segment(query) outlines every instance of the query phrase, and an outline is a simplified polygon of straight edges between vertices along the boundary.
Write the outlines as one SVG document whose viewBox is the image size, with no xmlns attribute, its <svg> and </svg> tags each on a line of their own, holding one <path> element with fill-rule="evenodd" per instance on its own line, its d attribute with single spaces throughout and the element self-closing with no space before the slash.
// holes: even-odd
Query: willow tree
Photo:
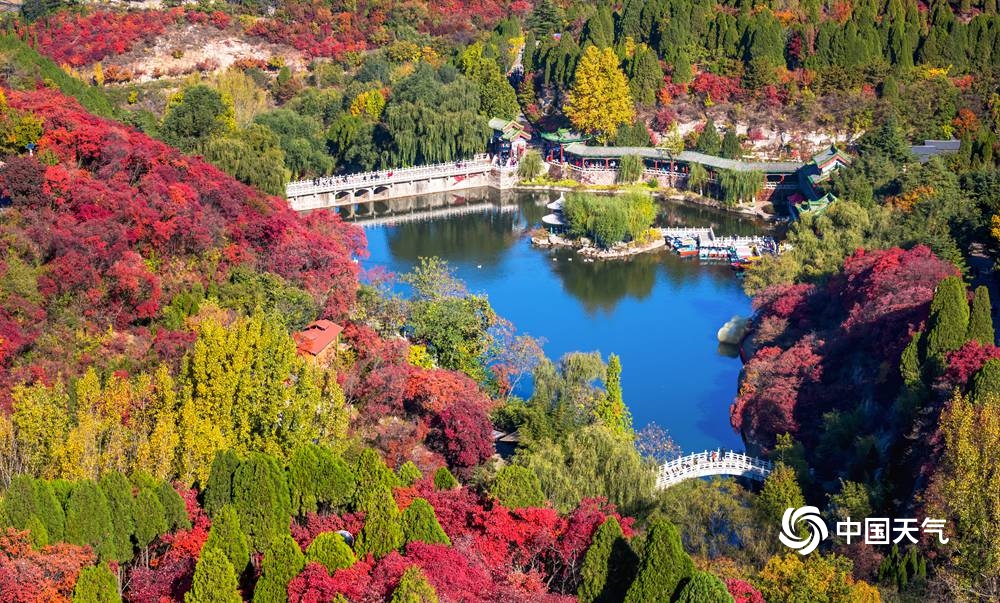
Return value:
<svg viewBox="0 0 1000 603">
<path fill-rule="evenodd" d="M 722 169 L 718 173 L 718 180 L 722 195 L 722 199 L 726 205 L 736 205 L 753 200 L 757 193 L 762 189 L 763 181 L 763 173 L 755 170 L 749 171 L 743 171 Z"/>
<path fill-rule="evenodd" d="M 703 195 L 704 187 L 709 181 L 709 175 L 706 169 L 699 163 L 691 163 L 689 173 L 687 179 L 687 189 L 690 191 L 697 191 L 699 195 Z"/>
<path fill-rule="evenodd" d="M 629 123 L 634 119 L 635 112 L 626 77 L 620 68 L 618 58 L 611 48 L 599 49 L 590 45 L 585 51 L 576 70 L 574 84 L 568 94 L 563 110 L 575 127 L 581 131 L 596 135 L 600 141 L 606 141 L 610 135 L 614 133 L 620 124 Z"/>
<path fill-rule="evenodd" d="M 644 166 L 642 158 L 637 155 L 624 155 L 621 160 L 617 174 L 617 181 L 621 183 L 632 183 L 636 182 L 642 178 Z"/>
</svg>

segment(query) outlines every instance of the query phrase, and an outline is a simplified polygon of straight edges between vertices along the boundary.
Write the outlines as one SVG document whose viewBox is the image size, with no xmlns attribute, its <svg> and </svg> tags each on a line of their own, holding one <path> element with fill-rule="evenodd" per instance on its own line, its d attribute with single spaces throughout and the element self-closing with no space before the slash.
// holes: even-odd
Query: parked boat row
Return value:
<svg viewBox="0 0 1000 603">
<path fill-rule="evenodd" d="M 714 237 L 714 232 L 708 235 L 701 233 L 694 234 L 679 233 L 675 236 L 664 235 L 668 244 L 680 257 L 697 257 L 701 260 L 712 261 L 728 262 L 733 269 L 740 271 L 767 255 L 777 255 L 779 251 L 778 244 L 770 237 Z"/>
</svg>

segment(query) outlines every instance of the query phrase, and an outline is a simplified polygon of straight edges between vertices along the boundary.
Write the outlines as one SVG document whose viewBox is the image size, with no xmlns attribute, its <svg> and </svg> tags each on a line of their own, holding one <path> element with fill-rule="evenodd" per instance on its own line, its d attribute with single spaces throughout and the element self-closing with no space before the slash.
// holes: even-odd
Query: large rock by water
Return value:
<svg viewBox="0 0 1000 603">
<path fill-rule="evenodd" d="M 734 316 L 721 327 L 717 334 L 719 342 L 734 345 L 738 345 L 749 331 L 751 319 Z"/>
</svg>

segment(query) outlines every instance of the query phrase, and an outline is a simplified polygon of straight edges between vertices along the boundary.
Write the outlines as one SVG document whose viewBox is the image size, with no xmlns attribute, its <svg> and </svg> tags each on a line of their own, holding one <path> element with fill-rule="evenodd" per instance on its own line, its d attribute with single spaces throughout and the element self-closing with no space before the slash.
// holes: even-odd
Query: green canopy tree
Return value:
<svg viewBox="0 0 1000 603">
<path fill-rule="evenodd" d="M 632 99 L 640 105 L 651 106 L 655 104 L 657 99 L 657 93 L 663 84 L 664 74 L 655 50 L 642 43 L 635 51 L 629 65 L 629 89 Z"/>
<path fill-rule="evenodd" d="M 503 505 L 512 509 L 544 506 L 546 500 L 537 475 L 530 468 L 512 464 L 506 464 L 498 471 L 490 487 L 490 493 Z"/>
<path fill-rule="evenodd" d="M 102 565 L 85 567 L 80 570 L 73 593 L 72 603 L 121 603 L 122 600 L 118 590 L 118 583 L 116 578 L 106 565 Z"/>
<path fill-rule="evenodd" d="M 356 561 L 356 556 L 346 542 L 343 536 L 335 532 L 326 532 L 318 535 L 308 547 L 305 556 L 307 562 L 316 562 L 322 564 L 332 575 L 336 570 L 351 567 Z"/>
<path fill-rule="evenodd" d="M 618 521 L 613 516 L 607 518 L 597 530 L 585 554 L 581 568 L 581 583 L 577 595 L 581 603 L 610 603 L 622 601 L 626 594 L 638 563 L 638 558 L 625 539 Z"/>
<path fill-rule="evenodd" d="M 679 532 L 673 524 L 658 518 L 651 524 L 646 540 L 636 578 L 629 589 L 624 603 L 640 603 L 659 600 L 673 600 L 679 593 L 681 585 L 695 573 L 693 562 L 683 548 Z"/>
<path fill-rule="evenodd" d="M 802 506 L 806 503 L 798 483 L 794 469 L 779 460 L 765 481 L 760 493 L 754 501 L 754 510 L 760 525 L 779 525 L 786 508 L 797 508 Z"/>
<path fill-rule="evenodd" d="M 33 515 L 37 515 L 39 510 L 36 497 L 35 481 L 30 475 L 18 474 L 11 479 L 2 502 L 3 509 L 7 524 L 20 530 L 26 529 L 28 522 Z"/>
<path fill-rule="evenodd" d="M 29 519 L 25 528 L 29 533 L 29 537 L 34 548 L 39 549 L 52 543 L 51 539 L 45 526 L 41 519 L 36 515 L 32 515 Z"/>
<path fill-rule="evenodd" d="M 624 437 L 633 437 L 632 417 L 623 399 L 621 383 L 621 360 L 616 354 L 610 354 L 605 377 L 605 396 L 599 400 L 595 408 L 595 417 L 612 431 Z"/>
<path fill-rule="evenodd" d="M 287 590 L 289 582 L 302 571 L 306 563 L 306 558 L 299 546 L 289 532 L 275 537 L 265 551 L 262 562 L 262 574 L 255 587 L 253 598 L 253 603 L 283 603 L 287 601 Z"/>
<path fill-rule="evenodd" d="M 45 480 L 34 480 L 35 508 L 38 516 L 44 524 L 51 543 L 64 541 L 65 513 L 49 482 Z"/>
<path fill-rule="evenodd" d="M 405 486 L 412 486 L 423 477 L 418 467 L 412 462 L 412 461 L 408 460 L 397 469 L 397 477 L 400 483 Z"/>
<path fill-rule="evenodd" d="M 995 333 L 991 315 L 992 307 L 988 288 L 984 286 L 978 286 L 975 291 L 970 314 L 969 325 L 966 337 L 967 340 L 975 340 L 984 345 L 993 345 L 995 341 Z"/>
<path fill-rule="evenodd" d="M 425 577 L 419 567 L 414 565 L 408 568 L 404 573 L 399 584 L 393 593 L 390 603 L 438 603 L 438 598 L 435 590 Z"/>
<path fill-rule="evenodd" d="M 191 151 L 200 141 L 223 135 L 234 130 L 236 125 L 234 109 L 231 102 L 227 103 L 218 91 L 208 86 L 199 84 L 182 90 L 170 100 L 159 132 L 167 143 L 182 150 Z"/>
<path fill-rule="evenodd" d="M 738 159 L 742 154 L 742 149 L 735 128 L 728 129 L 723 137 L 720 149 L 720 155 L 725 158 Z"/>
<path fill-rule="evenodd" d="M 225 505 L 216 515 L 212 522 L 208 537 L 203 548 L 214 548 L 224 553 L 238 575 L 245 570 L 250 560 L 250 552 L 248 538 L 241 529 L 238 517 L 232 505 Z"/>
<path fill-rule="evenodd" d="M 972 379 L 970 397 L 975 402 L 979 402 L 984 400 L 990 396 L 1000 396 L 1000 359 L 993 358 L 989 360 L 974 374 Z"/>
<path fill-rule="evenodd" d="M 301 516 L 331 507 L 342 507 L 351 501 L 354 496 L 356 485 L 354 473 L 344 460 L 327 447 L 309 443 L 297 447 L 288 464 L 288 480 L 293 514 Z"/>
<path fill-rule="evenodd" d="M 377 499 L 381 497 L 384 489 L 390 490 L 396 483 L 396 477 L 390 469 L 386 466 L 378 452 L 370 448 L 366 448 L 359 456 L 354 469 L 357 482 L 357 486 L 354 493 L 353 504 L 355 510 L 367 512 L 373 505 Z"/>
<path fill-rule="evenodd" d="M 450 546 L 451 541 L 438 522 L 433 508 L 428 501 L 422 498 L 415 498 L 404 511 L 401 518 L 404 545 L 413 542 L 423 542 L 429 544 L 442 544 Z"/>
<path fill-rule="evenodd" d="M 212 548 L 202 552 L 195 569 L 191 588 L 185 595 L 185 603 L 242 603 L 242 598 L 239 593 L 237 575 L 232 565 L 222 551 Z"/>
</svg>

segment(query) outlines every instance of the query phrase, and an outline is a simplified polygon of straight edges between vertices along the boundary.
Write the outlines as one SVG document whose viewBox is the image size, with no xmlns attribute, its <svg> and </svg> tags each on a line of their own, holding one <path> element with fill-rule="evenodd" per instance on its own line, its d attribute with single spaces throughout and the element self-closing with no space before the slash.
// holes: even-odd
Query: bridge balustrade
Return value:
<svg viewBox="0 0 1000 603">
<path fill-rule="evenodd" d="M 468 160 L 436 164 L 407 168 L 391 169 L 359 173 L 343 176 L 329 176 L 292 182 L 286 186 L 286 197 L 291 198 L 314 194 L 383 186 L 401 182 L 407 182 L 424 178 L 458 175 L 484 172 L 494 167 L 486 154 L 479 154 Z"/>
<path fill-rule="evenodd" d="M 665 488 L 688 479 L 718 475 L 741 476 L 760 481 L 766 478 L 773 469 L 773 464 L 768 461 L 740 453 L 715 451 L 707 451 L 678 458 L 665 463 L 659 468 L 656 484 L 658 488 Z"/>
</svg>

